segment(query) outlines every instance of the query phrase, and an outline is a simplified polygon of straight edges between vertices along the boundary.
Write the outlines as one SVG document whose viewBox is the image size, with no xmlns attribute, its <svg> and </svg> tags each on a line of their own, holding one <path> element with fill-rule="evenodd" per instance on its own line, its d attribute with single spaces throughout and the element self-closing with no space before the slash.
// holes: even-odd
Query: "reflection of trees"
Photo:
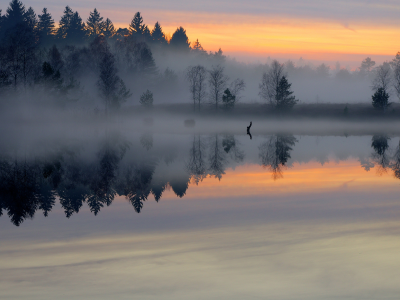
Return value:
<svg viewBox="0 0 400 300">
<path fill-rule="evenodd" d="M 399 179 L 400 179 L 400 141 L 399 144 L 397 147 L 393 156 L 393 161 L 391 165 L 391 169 L 392 168 L 394 172 L 394 176 Z"/>
<path fill-rule="evenodd" d="M 209 159 L 208 157 L 209 165 L 208 169 L 210 175 L 215 177 L 216 178 L 221 179 L 223 174 L 225 174 L 224 169 L 224 165 L 226 161 L 225 156 L 224 150 L 219 138 L 218 134 L 216 134 L 211 138 L 210 142 Z"/>
<path fill-rule="evenodd" d="M 155 168 L 155 164 L 150 164 L 142 163 L 139 165 L 131 165 L 126 169 L 122 185 L 121 191 L 126 197 L 130 202 L 134 208 L 136 212 L 140 213 L 143 206 L 143 202 L 146 201 L 151 191 L 151 183 L 153 175 Z"/>
<path fill-rule="evenodd" d="M 390 164 L 390 158 L 388 152 L 389 145 L 387 141 L 391 139 L 386 136 L 387 135 L 374 135 L 372 138 L 371 148 L 372 147 L 374 151 L 372 155 L 372 158 L 374 162 L 378 165 L 378 174 L 380 174 L 384 173 L 389 166 Z"/>
<path fill-rule="evenodd" d="M 227 134 L 229 135 L 225 135 L 222 141 L 223 148 L 226 153 L 230 155 L 232 160 L 236 162 L 242 162 L 244 158 L 244 152 L 238 148 L 238 143 L 233 135 Z"/>
<path fill-rule="evenodd" d="M 283 177 L 283 169 L 290 158 L 290 152 L 297 141 L 297 139 L 292 135 L 273 135 L 266 141 L 259 146 L 259 156 L 261 159 L 262 166 L 271 169 L 273 179 L 275 180 Z"/>
<path fill-rule="evenodd" d="M 189 161 L 187 165 L 187 169 L 192 177 L 193 181 L 197 184 L 205 178 L 207 174 L 206 173 L 205 150 L 205 146 L 200 135 L 194 135 L 192 145 L 189 152 Z"/>
</svg>

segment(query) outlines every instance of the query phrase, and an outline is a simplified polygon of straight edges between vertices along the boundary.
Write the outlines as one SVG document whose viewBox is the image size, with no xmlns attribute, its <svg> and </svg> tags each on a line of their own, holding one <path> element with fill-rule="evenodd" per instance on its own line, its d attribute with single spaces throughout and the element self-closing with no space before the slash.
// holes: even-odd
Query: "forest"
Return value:
<svg viewBox="0 0 400 300">
<path fill-rule="evenodd" d="M 38 15 L 32 7 L 27 8 L 20 0 L 11 0 L 4 14 L 0 11 L 0 107 L 5 108 L 26 107 L 30 109 L 57 108 L 91 115 L 108 114 L 119 111 L 124 107 L 124 111 L 150 111 L 157 105 L 180 104 L 184 112 L 241 112 L 260 113 L 257 104 L 263 104 L 263 111 L 275 114 L 290 111 L 311 116 L 309 104 L 325 104 L 311 109 L 319 111 L 313 115 L 328 116 L 333 111 L 342 116 L 360 113 L 380 115 L 388 111 L 397 116 L 397 103 L 400 96 L 400 52 L 391 60 L 378 65 L 369 56 L 362 61 L 359 68 L 353 70 L 341 66 L 339 62 L 333 68 L 324 63 L 316 66 L 301 59 L 282 62 L 272 59 L 267 63 L 244 63 L 225 55 L 221 48 L 217 51 L 205 51 L 198 39 L 190 41 L 185 29 L 179 26 L 172 35 L 166 34 L 158 21 L 152 26 L 146 25 L 140 12 L 135 13 L 126 28 L 115 28 L 112 21 L 104 16 L 95 8 L 85 20 L 69 6 L 65 7 L 61 18 L 57 24 L 46 7 Z"/>
</svg>

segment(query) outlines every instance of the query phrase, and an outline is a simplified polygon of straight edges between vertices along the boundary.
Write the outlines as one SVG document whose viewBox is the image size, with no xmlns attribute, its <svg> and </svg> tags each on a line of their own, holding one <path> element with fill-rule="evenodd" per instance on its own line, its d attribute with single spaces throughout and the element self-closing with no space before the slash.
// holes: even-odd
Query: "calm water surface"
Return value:
<svg viewBox="0 0 400 300">
<path fill-rule="evenodd" d="M 184 134 L 130 133 L 99 130 L 89 138 L 47 139 L 27 139 L 1 145 L 0 236 L 0 299 L 398 299 L 400 271 L 400 162 L 399 137 L 385 134 L 356 136 L 315 136 L 283 134 L 247 135 L 191 133 Z"/>
</svg>

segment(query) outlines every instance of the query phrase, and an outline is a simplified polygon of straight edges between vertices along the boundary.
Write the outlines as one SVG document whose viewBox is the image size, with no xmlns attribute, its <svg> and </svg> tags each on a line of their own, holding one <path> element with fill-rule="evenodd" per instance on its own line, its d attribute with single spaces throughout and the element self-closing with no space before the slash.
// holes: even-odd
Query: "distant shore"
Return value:
<svg viewBox="0 0 400 300">
<path fill-rule="evenodd" d="M 122 109 L 122 115 L 139 114 L 149 114 L 153 113 L 162 114 L 173 114 L 186 115 L 189 117 L 205 117 L 216 118 L 220 117 L 235 118 L 244 118 L 251 117 L 259 119 L 304 119 L 331 120 L 336 119 L 344 121 L 379 121 L 400 120 L 400 103 L 393 103 L 389 108 L 384 111 L 377 110 L 369 103 L 359 103 L 351 104 L 341 103 L 337 104 L 327 103 L 302 103 L 298 104 L 292 109 L 288 111 L 279 111 L 266 104 L 256 103 L 240 103 L 231 109 L 225 109 L 222 105 L 216 109 L 214 105 L 203 104 L 199 110 L 194 111 L 193 104 L 181 103 L 163 104 L 155 105 L 151 110 L 145 109 L 139 106 L 132 106 Z"/>
</svg>

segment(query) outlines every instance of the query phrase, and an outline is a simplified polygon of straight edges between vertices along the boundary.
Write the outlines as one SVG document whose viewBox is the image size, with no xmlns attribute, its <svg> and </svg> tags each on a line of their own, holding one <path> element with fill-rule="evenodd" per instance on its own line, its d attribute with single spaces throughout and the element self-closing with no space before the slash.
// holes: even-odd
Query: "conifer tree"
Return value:
<svg viewBox="0 0 400 300">
<path fill-rule="evenodd" d="M 113 37 L 115 33 L 115 29 L 113 24 L 111 20 L 108 17 L 104 22 L 104 27 L 103 31 L 104 35 L 107 39 L 109 39 Z"/>
<path fill-rule="evenodd" d="M 156 22 L 153 29 L 151 33 L 152 39 L 155 43 L 160 44 L 165 44 L 167 43 L 164 32 L 163 33 L 162 28 L 158 21 Z"/>
<path fill-rule="evenodd" d="M 131 22 L 129 26 L 129 30 L 132 36 L 138 36 L 142 35 L 144 28 L 143 19 L 140 13 L 141 12 L 137 12 Z"/>
<path fill-rule="evenodd" d="M 295 105 L 297 101 L 293 95 L 292 97 L 293 91 L 290 91 L 291 84 L 289 84 L 285 76 L 283 76 L 279 82 L 276 93 L 276 108 L 279 109 L 290 109 Z"/>
<path fill-rule="evenodd" d="M 38 24 L 37 28 L 38 28 L 39 43 L 45 46 L 47 46 L 51 44 L 53 40 L 54 36 L 55 29 L 54 20 L 51 15 L 51 14 L 47 12 L 47 8 L 43 8 L 42 13 L 41 15 L 38 15 L 39 21 L 38 19 Z"/>
<path fill-rule="evenodd" d="M 57 30 L 57 37 L 58 39 L 62 39 L 66 38 L 68 30 L 70 27 L 71 21 L 74 13 L 73 13 L 72 9 L 68 6 L 66 6 L 64 12 L 64 13 L 60 20 L 58 29 Z"/>
<path fill-rule="evenodd" d="M 8 6 L 6 15 L 4 17 L 4 24 L 7 29 L 13 27 L 19 23 L 21 23 L 25 21 L 25 17 L 26 11 L 25 7 L 21 1 L 17 0 L 12 0 Z"/>
<path fill-rule="evenodd" d="M 384 88 L 380 87 L 382 88 L 378 88 L 374 94 L 372 96 L 372 104 L 374 108 L 380 110 L 384 111 L 386 108 L 390 106 L 390 103 L 388 102 L 389 98 L 389 95 Z"/>
<path fill-rule="evenodd" d="M 178 27 L 180 28 L 177 28 L 173 35 L 170 41 L 170 45 L 176 49 L 182 50 L 185 51 L 189 51 L 190 49 L 190 43 L 186 34 L 186 30 L 182 27 Z"/>
<path fill-rule="evenodd" d="M 103 33 L 104 29 L 105 23 L 96 8 L 95 8 L 93 12 L 90 12 L 89 18 L 88 19 L 86 23 L 87 27 L 88 35 L 91 38 L 93 38 L 102 33 Z"/>
<path fill-rule="evenodd" d="M 206 54 L 206 52 L 203 48 L 199 41 L 198 40 L 197 38 L 196 42 L 194 42 L 192 49 L 193 52 L 200 54 Z"/>
<path fill-rule="evenodd" d="M 29 7 L 25 14 L 24 18 L 26 23 L 30 29 L 31 30 L 34 32 L 37 28 L 38 20 L 36 14 L 33 9 L 32 7 Z"/>
<path fill-rule="evenodd" d="M 86 35 L 85 30 L 85 24 L 80 17 L 78 12 L 73 12 L 71 8 L 67 6 L 64 11 L 64 13 L 60 20 L 59 27 L 57 31 L 57 38 L 61 41 L 66 44 L 78 44 L 83 43 Z"/>
</svg>

